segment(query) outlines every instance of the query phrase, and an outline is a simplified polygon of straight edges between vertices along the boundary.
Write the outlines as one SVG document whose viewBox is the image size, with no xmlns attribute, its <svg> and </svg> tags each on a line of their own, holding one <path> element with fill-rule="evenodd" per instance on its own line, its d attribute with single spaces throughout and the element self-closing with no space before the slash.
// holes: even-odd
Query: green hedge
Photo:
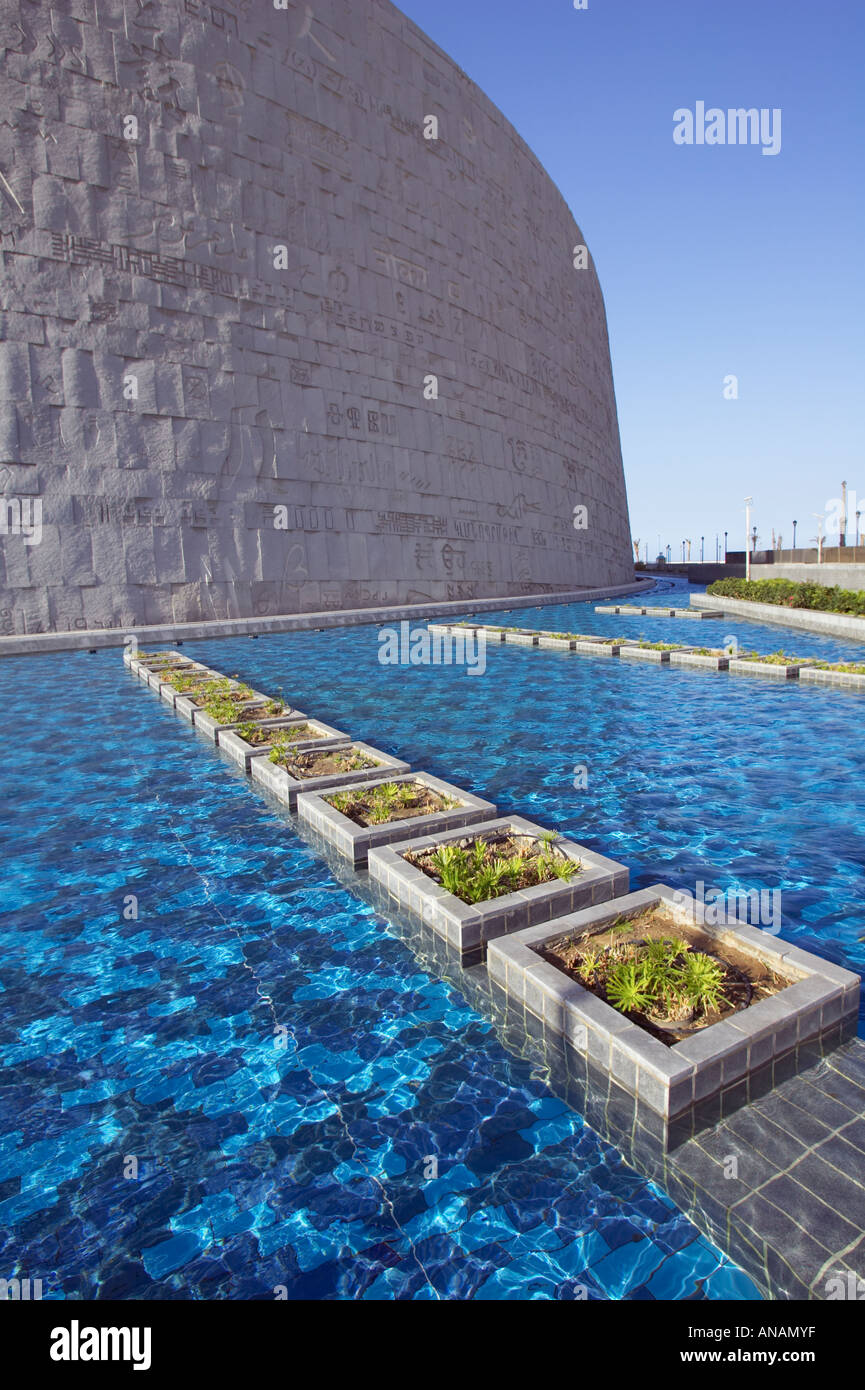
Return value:
<svg viewBox="0 0 865 1390">
<path fill-rule="evenodd" d="M 836 586 L 825 586 L 814 583 L 801 583 L 781 578 L 773 579 L 749 580 L 738 578 L 728 578 L 716 581 L 707 587 L 707 593 L 712 595 L 772 604 L 789 607 L 865 616 L 865 591 L 846 590 Z"/>
</svg>

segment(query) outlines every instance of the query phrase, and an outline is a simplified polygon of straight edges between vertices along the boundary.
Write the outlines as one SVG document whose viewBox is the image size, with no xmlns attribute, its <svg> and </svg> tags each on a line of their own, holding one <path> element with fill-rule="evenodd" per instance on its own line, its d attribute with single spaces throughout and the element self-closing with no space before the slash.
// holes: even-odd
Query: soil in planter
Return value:
<svg viewBox="0 0 865 1390">
<path fill-rule="evenodd" d="M 779 651 L 774 653 L 762 654 L 755 652 L 740 653 L 738 659 L 748 662 L 782 666 L 808 666 L 813 664 L 813 659 L 807 658 L 797 658 Z"/>
<path fill-rule="evenodd" d="M 212 682 L 214 678 L 211 674 L 194 670 L 178 669 L 172 668 L 164 674 L 164 683 L 173 687 L 181 693 L 186 693 L 194 689 L 199 690 L 203 683 Z M 156 672 L 155 675 L 163 676 L 163 672 Z"/>
<path fill-rule="evenodd" d="M 305 780 L 337 774 L 348 774 L 359 771 L 372 769 L 380 765 L 377 761 L 364 754 L 338 750 L 303 753 L 290 756 L 282 762 L 291 777 L 300 780 Z"/>
<path fill-rule="evenodd" d="M 688 957 L 703 956 L 716 963 L 720 973 L 717 1002 L 705 1005 L 695 1005 L 667 993 L 658 1004 L 647 1008 L 617 1009 L 668 1047 L 762 999 L 773 996 L 800 978 L 794 975 L 779 975 L 773 967 L 689 924 L 685 924 L 663 908 L 656 907 L 631 918 L 623 918 L 605 928 L 552 941 L 538 954 L 613 1007 L 617 1005 L 607 992 L 612 971 L 620 964 L 632 962 L 639 979 L 641 963 L 646 959 L 650 943 L 677 941 L 681 948 L 669 956 L 674 972 L 687 968 Z"/>
<path fill-rule="evenodd" d="M 559 880 L 568 882 L 582 871 L 581 865 L 554 849 L 553 839 L 545 840 L 506 833 L 493 836 L 468 836 L 460 841 L 419 851 L 410 851 L 404 856 L 408 861 L 461 900 L 470 904 L 497 898 L 526 888 Z"/>
<path fill-rule="evenodd" d="M 224 713 L 226 723 L 233 723 L 254 725 L 282 717 L 288 718 L 291 714 L 290 707 L 274 703 L 260 705 L 255 703 L 257 697 L 249 694 L 236 701 L 223 702 L 222 698 L 206 702 L 203 706 L 204 712 L 219 720 Z"/>
<path fill-rule="evenodd" d="M 407 782 L 386 784 L 369 788 L 360 787 L 356 791 L 332 794 L 326 798 L 327 802 L 357 825 L 366 827 L 406 820 L 447 810 L 460 804 L 456 799 L 440 795 L 420 783 Z"/>
<path fill-rule="evenodd" d="M 272 762 L 284 765 L 286 758 L 293 756 L 291 749 L 286 746 L 299 741 L 322 739 L 326 736 L 306 723 L 287 728 L 275 729 L 271 727 L 257 726 L 252 722 L 245 721 L 235 731 L 244 741 L 254 747 L 274 745 L 270 756 Z"/>
</svg>

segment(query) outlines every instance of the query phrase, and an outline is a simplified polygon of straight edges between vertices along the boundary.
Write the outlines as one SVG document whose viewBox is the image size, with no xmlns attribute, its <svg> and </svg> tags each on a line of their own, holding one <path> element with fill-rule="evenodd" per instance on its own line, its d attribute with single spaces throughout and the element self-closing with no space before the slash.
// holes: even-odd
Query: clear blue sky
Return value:
<svg viewBox="0 0 865 1390">
<path fill-rule="evenodd" d="M 657 549 L 658 535 L 679 555 L 686 536 L 713 557 L 715 532 L 730 531 L 730 548 L 744 547 L 744 496 L 752 493 L 760 543 L 770 544 L 773 526 L 789 546 L 795 516 L 800 546 L 816 534 L 815 512 L 822 512 L 843 478 L 860 496 L 865 531 L 863 400 L 865 325 L 865 118 L 865 7 L 860 0 L 590 0 L 587 11 L 574 11 L 573 0 L 403 0 L 401 7 L 487 92 L 543 162 L 574 212 L 595 261 L 606 300 L 633 534 Z M 782 108 L 782 151 L 765 157 L 759 147 L 674 145 L 673 112 L 703 100 L 707 107 Z M 724 400 L 722 383 L 729 373 L 739 378 L 739 400 Z"/>
</svg>

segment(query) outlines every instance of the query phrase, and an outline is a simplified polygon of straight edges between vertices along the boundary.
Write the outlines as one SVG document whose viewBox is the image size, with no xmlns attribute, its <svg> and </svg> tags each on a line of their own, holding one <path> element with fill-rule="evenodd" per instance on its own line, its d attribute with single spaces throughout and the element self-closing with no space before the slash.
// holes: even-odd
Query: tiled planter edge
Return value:
<svg viewBox="0 0 865 1390">
<path fill-rule="evenodd" d="M 739 1084 L 768 1062 L 790 1053 L 801 1043 L 814 1042 L 858 1011 L 860 980 L 856 975 L 750 926 L 716 928 L 704 922 L 699 908 L 695 923 L 706 933 L 777 964 L 780 971 L 803 976 L 777 995 L 763 1000 L 669 1048 L 537 954 L 540 948 L 563 935 L 605 925 L 620 916 L 663 903 L 684 922 L 695 922 L 693 906 L 681 906 L 673 889 L 661 884 L 624 896 L 605 906 L 581 911 L 490 943 L 486 965 L 491 979 L 553 1032 L 605 1070 L 624 1088 L 668 1121 L 674 1119 L 720 1093 Z"/>
<path fill-rule="evenodd" d="M 370 787 L 390 782 L 416 781 L 443 796 L 459 798 L 462 805 L 408 820 L 367 827 L 358 826 L 328 803 L 324 798 L 343 789 L 343 783 L 325 792 L 304 792 L 297 795 L 297 812 L 312 830 L 333 846 L 357 868 L 365 866 L 370 852 L 374 847 L 433 836 L 436 843 L 447 831 L 456 830 L 496 817 L 496 805 L 423 771 L 391 778 L 382 778 L 364 785 Z M 346 792 L 354 789 L 350 786 L 345 786 Z"/>
<path fill-rule="evenodd" d="M 354 750 L 376 759 L 379 766 L 372 769 L 363 769 L 353 773 L 337 773 L 309 779 L 296 779 L 291 777 L 285 768 L 274 764 L 267 758 L 254 758 L 251 763 L 251 778 L 265 787 L 292 811 L 296 810 L 297 796 L 301 793 L 346 787 L 381 779 L 383 773 L 398 775 L 412 771 L 409 764 L 365 743 L 356 740 L 342 747 L 344 751 Z"/>
<path fill-rule="evenodd" d="M 556 880 L 476 904 L 465 903 L 404 859 L 405 852 L 459 841 L 467 833 L 485 835 L 507 831 L 537 839 L 546 832 L 543 827 L 517 815 L 494 818 L 467 831 L 437 834 L 372 850 L 369 857 L 370 876 L 378 881 L 398 904 L 420 918 L 460 953 L 464 963 L 483 960 L 490 940 L 592 904 L 607 902 L 628 890 L 628 871 L 625 866 L 568 839 L 560 838 L 554 843 L 557 850 L 584 865 L 584 871 L 569 882 Z"/>
</svg>

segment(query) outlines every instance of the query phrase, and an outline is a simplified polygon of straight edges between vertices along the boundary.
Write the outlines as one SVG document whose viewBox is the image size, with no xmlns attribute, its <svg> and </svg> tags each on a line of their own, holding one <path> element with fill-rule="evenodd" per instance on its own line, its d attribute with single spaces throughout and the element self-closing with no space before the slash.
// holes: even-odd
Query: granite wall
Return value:
<svg viewBox="0 0 865 1390">
<path fill-rule="evenodd" d="M 603 301 L 593 266 L 573 254 L 583 237 L 555 186 L 506 120 L 459 68 L 389 3 L 371 0 L 4 0 L 0 9 L 0 632 L 34 632 L 555 591 L 629 581 L 632 574 L 628 519 Z"/>
</svg>

